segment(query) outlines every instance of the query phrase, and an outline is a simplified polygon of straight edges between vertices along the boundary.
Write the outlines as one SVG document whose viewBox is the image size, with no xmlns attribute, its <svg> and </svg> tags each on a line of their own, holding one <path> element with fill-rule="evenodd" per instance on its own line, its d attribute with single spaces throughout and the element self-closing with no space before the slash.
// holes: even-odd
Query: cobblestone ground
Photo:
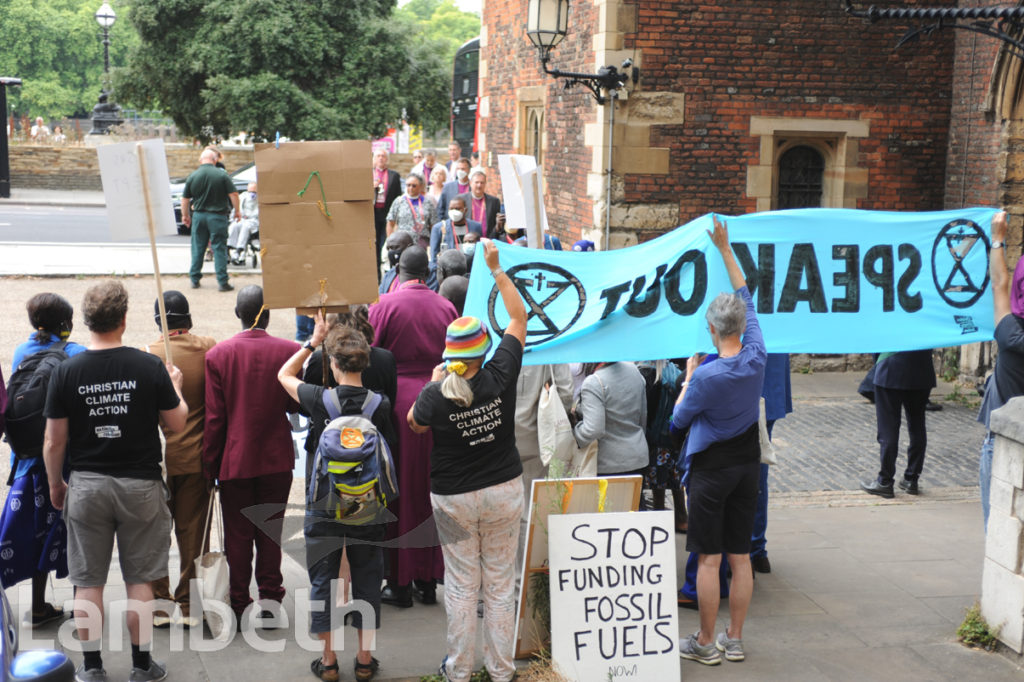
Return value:
<svg viewBox="0 0 1024 682">
<path fill-rule="evenodd" d="M 877 474 L 879 463 L 879 449 L 876 438 L 874 406 L 854 393 L 848 398 L 794 400 L 794 412 L 775 424 L 772 435 L 779 450 L 779 465 L 773 468 L 769 479 L 771 492 L 843 491 L 857 490 L 861 480 L 869 480 Z M 946 401 L 942 411 L 927 413 L 928 444 L 921 482 L 922 488 L 977 487 L 979 451 L 985 428 L 975 420 L 977 409 Z M 906 424 L 904 420 L 901 430 L 901 446 L 896 468 L 898 477 L 906 465 Z"/>
</svg>

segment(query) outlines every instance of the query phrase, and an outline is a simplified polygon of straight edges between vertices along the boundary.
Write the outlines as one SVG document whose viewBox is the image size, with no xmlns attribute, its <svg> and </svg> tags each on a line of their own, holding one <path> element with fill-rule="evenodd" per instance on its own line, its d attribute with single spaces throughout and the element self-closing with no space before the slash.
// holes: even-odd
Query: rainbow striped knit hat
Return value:
<svg viewBox="0 0 1024 682">
<path fill-rule="evenodd" d="M 447 328 L 445 350 L 443 356 L 444 360 L 467 359 L 473 359 L 482 357 L 486 355 L 491 346 L 491 341 L 488 329 L 477 317 L 465 316 L 454 320 Z"/>
</svg>

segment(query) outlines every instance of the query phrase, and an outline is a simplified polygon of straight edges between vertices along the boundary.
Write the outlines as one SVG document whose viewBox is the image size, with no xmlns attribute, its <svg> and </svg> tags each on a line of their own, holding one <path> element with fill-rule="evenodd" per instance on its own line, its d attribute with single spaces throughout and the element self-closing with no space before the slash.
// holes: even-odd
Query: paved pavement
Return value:
<svg viewBox="0 0 1024 682">
<path fill-rule="evenodd" d="M 794 412 L 775 426 L 781 461 L 773 472 L 767 543 L 774 572 L 758 578 L 744 635 L 748 661 L 710 668 L 682 660 L 683 679 L 867 680 L 1020 680 L 1024 674 L 1021 658 L 966 649 L 954 640 L 964 610 L 978 598 L 984 542 L 975 476 L 981 432 L 970 409 L 943 399 L 944 411 L 928 414 L 929 447 L 920 497 L 899 496 L 888 502 L 855 491 L 857 480 L 871 477 L 877 468 L 873 409 L 854 392 L 860 377 L 852 374 L 793 374 Z M 293 620 L 289 628 L 260 634 L 282 650 L 276 652 L 238 637 L 225 648 L 174 645 L 180 631 L 156 632 L 155 655 L 169 661 L 173 680 L 310 680 L 308 665 L 315 655 L 294 610 L 294 596 L 307 586 L 301 530 L 302 479 L 294 483 L 284 529 L 286 608 Z M 378 680 L 413 680 L 434 670 L 444 651 L 444 606 L 417 606 L 407 610 L 385 607 L 375 655 L 383 662 Z M 77 303 L 90 279 L 40 279 L 3 277 L 0 318 L 14 322 L 0 328 L 0 364 L 9 371 L 11 351 L 29 331 L 20 327 L 26 298 L 43 289 L 62 292 Z M 224 338 L 238 329 L 231 313 L 235 297 L 206 288 L 188 293 L 199 333 Z M 125 280 L 131 295 L 128 342 L 139 345 L 155 338 L 149 310 L 154 294 L 150 278 L 130 277 Z M 123 633 L 112 632 L 110 642 L 121 642 L 122 652 L 104 657 L 112 679 L 125 679 L 130 664 Z M 292 335 L 290 315 L 274 313 L 270 332 L 282 336 Z M 347 632 L 341 679 L 352 679 L 353 635 Z M 697 629 L 697 613 L 681 610 L 680 635 Z M 107 599 L 121 598 L 124 594 L 114 561 Z M 71 599 L 67 581 L 52 582 L 57 600 Z M 36 633 L 38 647 L 57 637 L 57 626 Z M 16 613 L 27 608 L 27 594 L 11 591 Z M 253 273 L 236 276 L 236 285 L 259 282 Z M 677 554 L 681 565 L 686 537 L 677 535 Z M 0 446 L 0 476 L 5 475 L 6 446 Z M 32 272 L 40 263 L 23 259 L 22 272 Z M 942 400 L 952 389 L 943 384 L 932 396 Z M 183 290 L 184 278 L 168 278 Z M 720 623 L 727 619 L 727 604 L 723 604 Z"/>
<path fill-rule="evenodd" d="M 48 242 L 0 242 L 0 276 L 29 274 L 37 276 L 120 276 L 150 274 L 154 272 L 152 253 L 148 241 L 129 243 L 116 243 L 64 244 Z M 103 191 L 61 191 L 37 189 L 12 188 L 10 199 L 0 199 L 0 205 L 105 207 Z M 189 273 L 191 253 L 189 237 L 162 237 L 159 241 L 176 243 L 159 243 L 157 248 L 159 269 L 164 275 L 181 275 Z M 253 268 L 247 263 L 241 266 L 229 265 L 229 273 L 260 273 L 259 266 Z M 204 273 L 210 275 L 214 273 L 212 261 L 204 264 Z M 25 264 L 32 264 L 28 270 Z"/>
<path fill-rule="evenodd" d="M 35 189 L 12 187 L 10 198 L 0 200 L 0 205 L 5 204 L 45 205 L 50 206 L 105 206 L 104 191 Z"/>
</svg>

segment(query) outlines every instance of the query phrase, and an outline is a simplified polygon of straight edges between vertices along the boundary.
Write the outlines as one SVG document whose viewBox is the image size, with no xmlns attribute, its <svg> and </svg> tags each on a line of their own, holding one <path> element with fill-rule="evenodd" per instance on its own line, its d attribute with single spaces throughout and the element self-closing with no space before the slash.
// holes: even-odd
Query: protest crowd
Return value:
<svg viewBox="0 0 1024 682">
<path fill-rule="evenodd" d="M 442 679 L 466 681 L 473 671 L 478 626 L 483 632 L 485 668 L 495 682 L 514 679 L 514 639 L 531 483 L 549 476 L 642 477 L 647 508 L 674 510 L 674 533 L 686 534 L 687 563 L 678 605 L 699 610 L 700 630 L 678 641 L 680 657 L 706 664 L 744 660 L 743 627 L 757 572 L 771 572 L 767 549 L 768 464 L 762 459 L 776 421 L 792 411 L 788 354 L 768 354 L 747 283 L 730 246 L 728 226 L 716 219 L 708 235 L 727 270 L 732 288 L 713 299 L 705 315 L 716 353 L 691 357 L 523 367 L 528 313 L 492 241 L 526 245 L 522 227 L 506 224 L 501 199 L 486 193 L 487 172 L 470 164 L 453 142 L 446 165 L 431 151 L 404 179 L 389 168 L 386 150 L 373 154 L 375 244 L 382 271 L 379 302 L 340 313 L 299 319 L 297 341 L 270 336 L 262 288 L 250 285 L 236 292 L 237 335 L 220 341 L 194 333 L 188 298 L 180 291 L 163 292 L 164 322 L 154 303 L 155 340 L 143 349 L 123 346 L 128 296 L 121 283 L 106 280 L 89 288 L 80 307 L 88 335 L 72 342 L 73 305 L 58 293 L 39 293 L 26 303 L 31 336 L 15 352 L 5 400 L 31 394 L 25 376 L 43 379 L 34 420 L 6 421 L 13 456 L 10 487 L 0 522 L 0 572 L 3 587 L 32 581 L 31 625 L 38 628 L 71 615 L 46 600 L 47 576 L 67 577 L 76 590 L 75 623 L 84 651 L 76 680 L 103 682 L 103 593 L 115 538 L 127 593 L 137 606 L 128 613 L 133 682 L 165 679 L 167 667 L 151 655 L 151 627 L 199 628 L 206 614 L 189 588 L 204 578 L 197 563 L 221 532 L 228 577 L 224 593 L 234 622 L 207 624 L 214 628 L 274 628 L 284 623 L 281 532 L 295 462 L 290 415 L 305 416 L 306 562 L 314 607 L 308 629 L 323 642 L 323 653 L 307 665 L 313 676 L 330 682 L 345 677 L 332 637 L 342 621 L 358 629 L 359 647 L 350 669 L 355 680 L 371 680 L 387 662 L 374 658 L 374 632 L 387 625 L 381 605 L 416 609 L 443 601 L 448 618 L 447 651 L 436 653 Z M 1000 352 L 995 391 L 985 397 L 985 414 L 1024 391 L 1024 269 L 1008 278 L 1001 248 L 1007 225 L 1002 212 L 993 221 L 992 277 Z M 221 187 L 193 195 L 193 287 L 208 240 L 213 246 L 219 285 L 226 292 L 228 247 L 241 249 L 256 213 L 254 200 L 241 205 L 212 169 L 215 158 L 204 152 L 202 175 Z M 551 471 L 539 413 L 545 397 L 569 414 L 576 447 L 597 454 L 583 469 Z M 463 311 L 474 257 L 486 260 L 474 277 L 492 277 L 510 321 L 502 335 Z M 882 443 L 882 471 L 866 492 L 892 497 L 900 401 L 923 405 L 928 391 L 885 386 L 877 373 L 884 410 L 896 409 L 896 438 Z M 900 489 L 916 495 L 925 445 L 915 442 Z M 172 528 L 182 561 L 177 575 L 167 575 Z M 991 467 L 991 435 L 982 448 L 982 492 L 987 506 L 986 460 Z M 729 597 L 729 624 L 716 628 L 719 600 Z M 901 361 L 897 353 L 880 356 L 879 368 Z M 233 210 L 239 224 L 229 240 L 227 215 Z M 543 248 L 562 250 L 558 239 L 545 234 Z M 340 607 L 336 590 L 349 590 L 352 602 Z M 581 239 L 571 249 L 591 252 L 595 245 Z"/>
</svg>

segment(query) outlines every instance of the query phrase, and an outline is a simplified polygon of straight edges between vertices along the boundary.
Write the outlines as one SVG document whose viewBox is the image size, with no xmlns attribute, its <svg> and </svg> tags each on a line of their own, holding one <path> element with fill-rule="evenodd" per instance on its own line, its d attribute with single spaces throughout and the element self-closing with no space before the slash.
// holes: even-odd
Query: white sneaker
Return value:
<svg viewBox="0 0 1024 682">
<path fill-rule="evenodd" d="M 733 639 L 728 637 L 727 631 L 720 632 L 716 639 L 715 646 L 718 651 L 723 653 L 726 660 L 736 662 L 743 661 L 745 658 L 741 639 Z"/>
</svg>

